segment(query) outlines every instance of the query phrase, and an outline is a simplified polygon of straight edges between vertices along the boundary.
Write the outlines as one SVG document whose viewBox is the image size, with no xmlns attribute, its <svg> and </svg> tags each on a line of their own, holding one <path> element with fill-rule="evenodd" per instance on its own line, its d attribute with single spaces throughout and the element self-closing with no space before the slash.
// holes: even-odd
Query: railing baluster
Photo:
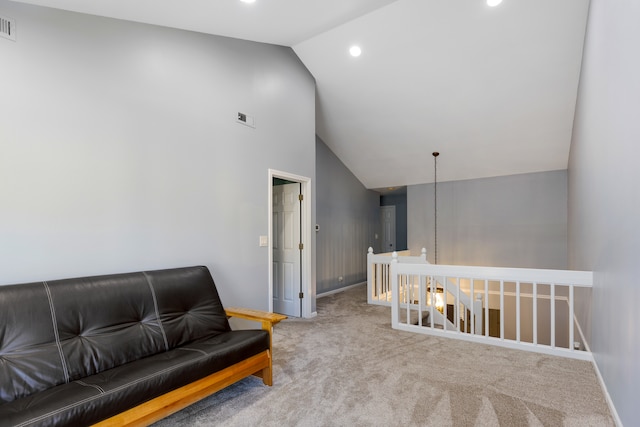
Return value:
<svg viewBox="0 0 640 427">
<path fill-rule="evenodd" d="M 533 306 L 533 344 L 536 345 L 538 344 L 537 333 L 537 284 L 535 281 L 533 284 L 533 302 L 532 300 Z"/>
<path fill-rule="evenodd" d="M 516 283 L 516 342 L 520 343 L 521 339 L 521 329 L 520 306 L 520 283 L 518 280 Z"/>
<path fill-rule="evenodd" d="M 378 300 L 381 301 L 382 299 L 382 295 L 383 289 L 382 285 L 383 275 L 383 264 L 376 264 L 376 272 L 377 276 L 376 280 L 378 288 Z"/>
<path fill-rule="evenodd" d="M 448 306 L 447 301 L 448 297 L 447 282 L 448 281 L 446 276 L 444 276 L 443 279 L 443 305 L 444 303 L 443 312 L 444 316 L 443 325 L 444 330 L 447 331 L 448 329 Z"/>
<path fill-rule="evenodd" d="M 551 338 L 550 345 L 552 348 L 556 348 L 555 339 L 555 284 L 552 283 L 550 286 L 550 318 L 551 316 L 550 323 L 551 327 L 550 336 Z"/>
<path fill-rule="evenodd" d="M 390 275 L 392 292 L 391 311 L 392 323 L 392 328 L 397 329 L 400 325 L 399 326 L 400 314 L 400 300 L 399 296 L 398 275 L 398 266 L 397 255 L 398 254 L 394 253 L 389 267 L 390 271 Z"/>
<path fill-rule="evenodd" d="M 384 264 L 379 264 L 379 275 L 380 273 L 379 280 L 380 289 L 379 296 L 379 300 L 383 300 L 383 294 L 384 296 L 384 301 L 388 301 L 388 295 L 386 291 L 385 290 L 385 283 L 387 275 L 385 272 L 386 272 L 387 266 Z"/>
<path fill-rule="evenodd" d="M 569 284 L 569 343 L 569 348 L 571 351 L 575 351 L 574 342 L 574 286 Z"/>
<path fill-rule="evenodd" d="M 504 341 L 504 281 L 500 279 L 500 339 Z"/>
<path fill-rule="evenodd" d="M 405 292 L 406 308 L 407 306 L 406 313 L 406 324 L 411 324 L 410 310 L 411 304 L 410 280 L 410 275 L 405 275 Z"/>
<path fill-rule="evenodd" d="M 435 292 L 434 288 L 436 285 L 436 281 L 434 276 L 430 276 L 430 285 L 429 287 L 431 305 L 430 306 L 430 324 L 431 328 L 434 328 L 434 321 L 435 323 L 434 316 L 434 308 L 436 303 L 435 300 Z"/>
<path fill-rule="evenodd" d="M 489 338 L 489 304 L 488 283 L 488 279 L 485 279 L 484 300 L 485 307 L 484 311 L 485 319 L 484 325 L 485 331 L 485 337 Z"/>
<path fill-rule="evenodd" d="M 422 305 L 423 289 L 425 288 L 426 282 L 426 276 L 419 276 L 418 291 L 418 325 L 423 327 L 422 322 Z M 423 280 L 424 277 L 424 282 Z"/>
<path fill-rule="evenodd" d="M 382 290 L 381 285 L 381 264 L 374 264 L 374 271 L 375 273 L 374 282 L 376 290 L 376 300 L 380 301 L 381 299 L 381 294 Z"/>
<path fill-rule="evenodd" d="M 454 313 L 456 321 L 456 329 L 458 333 L 462 332 L 461 330 L 460 317 L 461 319 L 460 308 L 460 279 L 458 276 L 456 279 L 457 290 L 456 291 L 456 302 L 454 306 Z"/>
<path fill-rule="evenodd" d="M 381 264 L 382 269 L 381 284 L 382 291 L 381 296 L 384 295 L 383 301 L 387 302 L 391 301 L 393 296 L 393 291 L 390 292 L 391 284 L 391 269 L 390 265 L 386 264 Z M 398 285 L 400 290 L 401 282 L 400 284 L 401 279 L 398 277 Z"/>
<path fill-rule="evenodd" d="M 372 263 L 373 249 L 372 247 L 369 247 L 367 253 L 366 260 L 367 258 L 367 298 L 369 305 L 373 302 L 375 298 L 375 293 L 376 289 L 375 284 L 375 275 L 374 264 Z"/>
<path fill-rule="evenodd" d="M 382 264 L 381 267 L 381 299 L 383 294 L 384 296 L 384 301 L 389 301 L 390 299 L 389 291 L 388 286 L 388 282 L 390 278 L 390 268 L 387 264 Z M 400 283 L 397 284 L 400 286 Z"/>
<path fill-rule="evenodd" d="M 389 288 L 388 282 L 389 276 L 389 266 L 385 264 L 383 266 L 382 280 L 383 280 L 382 286 L 386 301 L 390 301 Z"/>
<path fill-rule="evenodd" d="M 470 333 L 474 335 L 475 335 L 475 300 L 474 285 L 474 281 L 472 277 L 470 280 L 470 306 L 471 304 L 470 313 Z"/>
<path fill-rule="evenodd" d="M 376 278 L 375 278 L 377 293 L 377 300 L 379 301 L 381 300 L 382 286 L 382 264 L 374 264 L 376 273 Z"/>
</svg>

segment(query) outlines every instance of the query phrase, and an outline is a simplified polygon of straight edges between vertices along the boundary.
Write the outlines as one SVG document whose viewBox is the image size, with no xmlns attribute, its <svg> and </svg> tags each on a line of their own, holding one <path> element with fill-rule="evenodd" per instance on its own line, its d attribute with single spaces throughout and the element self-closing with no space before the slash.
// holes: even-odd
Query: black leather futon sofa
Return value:
<svg viewBox="0 0 640 427">
<path fill-rule="evenodd" d="M 242 309 L 224 309 L 210 273 L 205 266 L 50 281 L 0 287 L 0 426 L 74 426 L 91 425 L 102 421 L 102 425 L 147 425 L 251 374 L 261 376 L 266 385 L 271 385 L 271 327 L 285 316 Z M 227 318 L 232 315 L 261 322 L 262 329 L 232 331 Z"/>
</svg>

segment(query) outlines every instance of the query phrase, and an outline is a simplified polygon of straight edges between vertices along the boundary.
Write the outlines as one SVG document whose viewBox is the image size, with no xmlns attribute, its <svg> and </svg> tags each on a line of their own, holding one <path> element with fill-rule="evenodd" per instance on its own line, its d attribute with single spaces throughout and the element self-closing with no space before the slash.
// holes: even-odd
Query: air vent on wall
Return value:
<svg viewBox="0 0 640 427">
<path fill-rule="evenodd" d="M 14 19 L 10 18 L 0 15 L 0 37 L 2 37 L 16 42 L 16 24 Z"/>
</svg>

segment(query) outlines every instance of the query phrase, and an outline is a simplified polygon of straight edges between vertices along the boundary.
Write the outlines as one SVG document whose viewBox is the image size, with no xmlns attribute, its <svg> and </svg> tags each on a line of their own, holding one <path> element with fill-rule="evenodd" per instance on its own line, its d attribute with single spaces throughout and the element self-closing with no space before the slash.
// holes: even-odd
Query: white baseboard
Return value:
<svg viewBox="0 0 640 427">
<path fill-rule="evenodd" d="M 603 390 L 604 394 L 610 410 L 612 416 L 617 427 L 623 427 L 623 425 L 615 407 L 602 376 L 596 362 L 595 357 L 593 357 L 593 365 L 602 390 Z"/>
<path fill-rule="evenodd" d="M 611 398 L 598 366 L 596 362 L 595 356 L 592 352 L 589 344 L 584 335 L 581 327 L 574 313 L 574 322 L 578 330 L 579 336 L 580 336 L 587 352 L 591 353 L 592 361 L 599 383 L 603 392 L 612 416 L 617 427 L 623 427 L 623 425 Z"/>
<path fill-rule="evenodd" d="M 333 290 L 319 294 L 318 293 L 316 297 L 317 299 L 345 291 L 359 286 L 365 285 L 368 283 L 365 281 L 363 282 L 362 282 L 347 286 Z"/>
</svg>

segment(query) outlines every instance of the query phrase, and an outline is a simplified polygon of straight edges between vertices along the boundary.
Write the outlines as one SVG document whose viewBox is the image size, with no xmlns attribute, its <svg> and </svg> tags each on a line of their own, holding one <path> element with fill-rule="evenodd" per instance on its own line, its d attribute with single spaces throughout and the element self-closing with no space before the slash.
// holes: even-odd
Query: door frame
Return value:
<svg viewBox="0 0 640 427">
<path fill-rule="evenodd" d="M 312 246 L 311 186 L 311 178 L 272 169 L 268 169 L 268 285 L 268 303 L 269 311 L 273 312 L 273 249 L 272 244 L 273 240 L 273 196 L 272 192 L 273 184 L 273 178 L 279 178 L 301 184 L 301 193 L 303 197 L 302 205 L 300 238 L 304 246 L 301 259 L 301 288 L 303 293 L 301 317 L 306 318 L 313 317 L 311 310 L 312 306 L 311 301 L 314 296 L 311 292 Z"/>
</svg>

